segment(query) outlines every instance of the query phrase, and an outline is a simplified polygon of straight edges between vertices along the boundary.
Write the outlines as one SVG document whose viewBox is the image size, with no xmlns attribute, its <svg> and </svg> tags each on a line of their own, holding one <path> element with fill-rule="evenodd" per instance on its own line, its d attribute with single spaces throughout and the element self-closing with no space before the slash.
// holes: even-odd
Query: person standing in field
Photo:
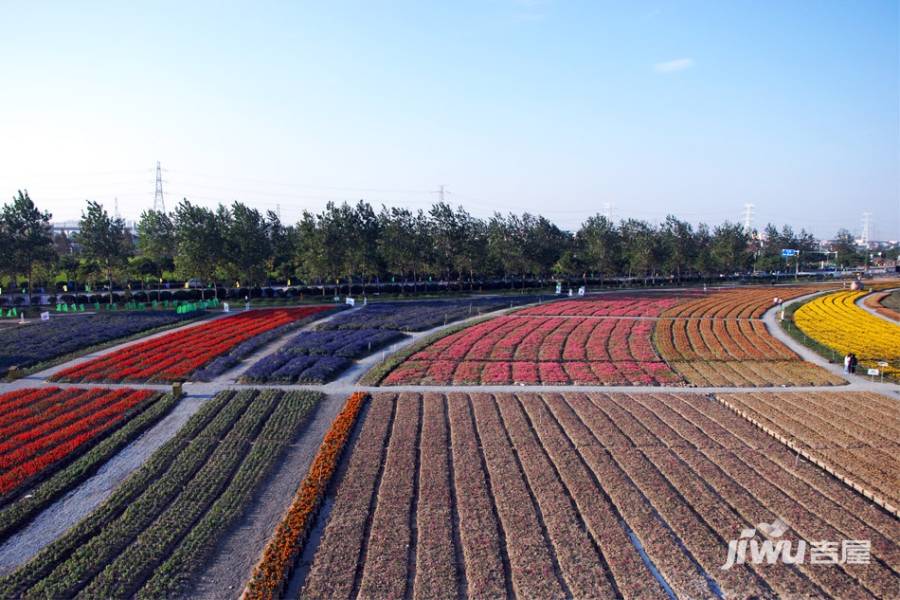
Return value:
<svg viewBox="0 0 900 600">
<path fill-rule="evenodd" d="M 845 355 L 843 363 L 844 363 L 844 372 L 849 374 L 850 370 L 851 356 L 851 354 L 847 353 L 849 354 Z"/>
<path fill-rule="evenodd" d="M 851 353 L 850 356 L 850 372 L 851 374 L 855 374 L 858 363 L 858 360 L 855 354 L 856 353 Z"/>
</svg>

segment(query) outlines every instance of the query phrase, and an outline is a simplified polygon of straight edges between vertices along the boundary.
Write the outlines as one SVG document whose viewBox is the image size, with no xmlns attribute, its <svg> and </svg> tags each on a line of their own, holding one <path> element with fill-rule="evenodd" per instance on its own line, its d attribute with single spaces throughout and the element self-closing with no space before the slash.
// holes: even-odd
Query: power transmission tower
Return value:
<svg viewBox="0 0 900 600">
<path fill-rule="evenodd" d="M 276 215 L 279 221 L 281 221 L 281 210 L 280 203 L 279 203 L 277 204 L 276 205 Z"/>
<path fill-rule="evenodd" d="M 861 244 L 867 247 L 870 240 L 871 230 L 871 217 L 872 213 L 868 212 L 864 212 L 862 215 L 862 221 L 863 225 L 861 239 Z"/>
<path fill-rule="evenodd" d="M 156 179 L 155 188 L 154 205 L 153 207 L 154 211 L 165 212 L 165 208 L 162 185 L 161 167 L 159 161 L 157 161 L 156 170 Z"/>
<path fill-rule="evenodd" d="M 608 221 L 613 222 L 613 216 L 614 204 L 611 202 L 604 202 L 604 215 Z"/>
<path fill-rule="evenodd" d="M 744 215 L 744 228 L 745 232 L 750 233 L 752 229 L 752 224 L 753 210 L 755 207 L 755 205 L 751 203 L 746 203 L 744 206 L 745 210 Z"/>
<path fill-rule="evenodd" d="M 118 200 L 116 196 L 114 199 L 114 218 L 116 219 L 120 219 L 121 217 L 119 210 Z"/>
<path fill-rule="evenodd" d="M 438 194 L 440 203 L 444 203 L 445 201 L 445 186 L 446 185 L 442 184 L 439 187 Z"/>
</svg>

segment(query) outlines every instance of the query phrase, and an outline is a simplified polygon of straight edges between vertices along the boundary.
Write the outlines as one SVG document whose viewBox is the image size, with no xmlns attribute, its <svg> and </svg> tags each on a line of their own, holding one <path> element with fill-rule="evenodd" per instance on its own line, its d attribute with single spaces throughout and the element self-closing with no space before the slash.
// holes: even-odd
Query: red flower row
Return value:
<svg viewBox="0 0 900 600">
<path fill-rule="evenodd" d="M 249 311 L 174 332 L 134 345 L 62 371 L 54 377 L 58 380 L 91 382 L 95 381 L 140 382 L 149 380 L 167 382 L 184 378 L 213 359 L 226 353 L 239 344 L 259 334 L 328 309 L 323 306 L 312 306 L 286 309 Z"/>
<path fill-rule="evenodd" d="M 61 390 L 57 388 L 43 388 L 36 390 L 24 390 L 0 397 L 0 420 L 3 430 L 13 435 L 3 436 L 0 446 L 0 495 L 5 495 L 35 477 L 51 470 L 57 464 L 79 450 L 87 442 L 102 435 L 124 419 L 130 411 L 149 400 L 155 393 L 151 390 L 132 390 L 128 389 L 110 390 L 102 388 Z M 12 414 L 26 408 L 21 400 L 36 408 L 44 406 L 48 409 L 18 423 L 13 420 Z M 10 406 L 18 407 L 18 410 L 9 410 Z"/>
<path fill-rule="evenodd" d="M 467 384 L 498 385 L 515 384 L 536 385 L 679 385 L 682 379 L 670 370 L 664 362 L 638 362 L 632 361 L 610 362 L 489 361 L 409 360 L 401 365 L 384 379 L 384 385 L 422 384 L 427 385 L 463 385 Z"/>
</svg>

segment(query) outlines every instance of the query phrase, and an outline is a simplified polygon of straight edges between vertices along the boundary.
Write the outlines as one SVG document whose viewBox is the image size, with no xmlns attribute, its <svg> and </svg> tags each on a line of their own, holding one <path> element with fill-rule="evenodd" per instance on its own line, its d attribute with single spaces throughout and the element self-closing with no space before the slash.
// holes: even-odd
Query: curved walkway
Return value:
<svg viewBox="0 0 900 600">
<path fill-rule="evenodd" d="M 858 298 L 855 303 L 858 307 L 874 316 L 886 321 L 891 324 L 898 325 L 899 322 L 879 312 L 866 304 L 865 301 L 874 294 L 879 293 L 888 292 L 888 293 L 900 290 L 900 288 L 891 288 L 884 290 L 880 290 L 876 292 L 870 292 L 867 294 Z"/>
</svg>

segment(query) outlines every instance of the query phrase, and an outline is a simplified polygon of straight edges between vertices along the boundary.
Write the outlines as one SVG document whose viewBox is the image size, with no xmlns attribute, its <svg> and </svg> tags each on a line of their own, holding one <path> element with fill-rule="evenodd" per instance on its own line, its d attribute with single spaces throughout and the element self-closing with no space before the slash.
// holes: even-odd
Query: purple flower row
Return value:
<svg viewBox="0 0 900 600">
<path fill-rule="evenodd" d="M 195 317 L 196 313 L 180 315 L 172 311 L 130 311 L 126 312 L 51 316 L 50 321 L 40 321 L 25 325 L 10 325 L 0 328 L 0 375 L 12 366 L 26 368 L 86 348 Z"/>
<path fill-rule="evenodd" d="M 402 331 L 421 331 L 491 311 L 537 301 L 537 296 L 524 296 L 502 297 L 501 296 L 464 299 L 387 302 L 370 303 L 358 310 L 350 311 L 337 316 L 321 327 L 324 329 L 390 329 Z"/>
</svg>

